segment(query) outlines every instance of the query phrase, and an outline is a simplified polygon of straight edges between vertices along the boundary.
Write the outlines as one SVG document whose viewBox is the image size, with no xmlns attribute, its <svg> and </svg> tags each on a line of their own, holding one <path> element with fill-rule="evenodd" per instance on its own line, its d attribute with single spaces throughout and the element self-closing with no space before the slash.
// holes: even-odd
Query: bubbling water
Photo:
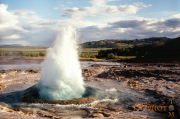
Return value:
<svg viewBox="0 0 180 119">
<path fill-rule="evenodd" d="M 60 33 L 61 34 L 58 34 L 53 47 L 47 49 L 47 53 L 46 58 L 42 64 L 41 78 L 40 79 L 37 85 L 37 87 L 39 91 L 40 98 L 46 101 L 57 100 L 68 100 L 76 98 L 81 98 L 85 91 L 84 83 L 81 74 L 80 62 L 78 60 L 78 53 L 77 49 L 78 47 L 77 43 L 78 35 L 76 29 L 71 26 L 66 26 L 68 27 L 63 27 Z"/>
</svg>

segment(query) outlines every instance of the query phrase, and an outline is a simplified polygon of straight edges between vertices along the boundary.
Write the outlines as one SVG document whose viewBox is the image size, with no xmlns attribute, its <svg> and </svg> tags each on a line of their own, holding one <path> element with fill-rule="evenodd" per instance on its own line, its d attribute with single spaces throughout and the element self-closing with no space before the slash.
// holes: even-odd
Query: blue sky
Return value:
<svg viewBox="0 0 180 119">
<path fill-rule="evenodd" d="M 137 39 L 151 37 L 168 37 L 172 38 L 176 37 L 180 35 L 180 9 L 178 5 L 180 5 L 180 0 L 67 0 L 69 1 L 61 0 L 0 0 L 0 17 L 2 18 L 0 24 L 0 44 L 18 44 L 36 46 L 50 46 L 54 40 L 57 34 L 62 27 L 69 24 L 75 27 L 79 31 L 80 35 L 79 42 L 96 41 L 106 39 Z"/>
</svg>

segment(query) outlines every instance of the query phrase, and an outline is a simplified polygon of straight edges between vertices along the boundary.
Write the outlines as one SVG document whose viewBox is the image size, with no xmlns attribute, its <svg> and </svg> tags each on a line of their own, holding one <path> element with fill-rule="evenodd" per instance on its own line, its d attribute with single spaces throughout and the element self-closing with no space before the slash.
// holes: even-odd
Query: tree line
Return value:
<svg viewBox="0 0 180 119">
<path fill-rule="evenodd" d="M 117 48 L 122 47 L 121 44 L 129 46 L 129 45 L 133 45 L 134 47 L 134 45 L 145 44 L 160 43 L 170 40 L 170 38 L 164 37 L 152 37 L 150 38 L 139 39 L 131 40 L 125 40 L 113 39 L 109 39 L 97 41 L 93 41 L 80 44 L 82 46 L 80 47 L 87 48 Z"/>
<path fill-rule="evenodd" d="M 100 50 L 98 53 L 97 58 L 108 58 L 110 55 L 113 59 L 113 55 L 116 56 L 136 56 L 137 59 L 146 59 L 153 58 L 158 59 L 162 58 L 175 59 L 180 59 L 180 37 L 177 38 L 165 41 L 167 42 L 163 42 L 165 43 L 156 43 L 145 45 L 135 46 L 131 48 L 116 48 L 105 50 Z"/>
</svg>

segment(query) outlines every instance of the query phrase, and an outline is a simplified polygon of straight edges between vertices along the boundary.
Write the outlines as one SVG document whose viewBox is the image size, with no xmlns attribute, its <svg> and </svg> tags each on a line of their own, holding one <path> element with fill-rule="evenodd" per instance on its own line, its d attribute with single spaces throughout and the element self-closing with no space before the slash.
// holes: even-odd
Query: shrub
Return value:
<svg viewBox="0 0 180 119">
<path fill-rule="evenodd" d="M 8 51 L 9 52 L 5 52 L 5 56 L 12 56 L 13 55 L 12 52 Z"/>
<path fill-rule="evenodd" d="M 44 52 L 39 52 L 39 56 L 45 56 L 47 54 Z"/>
<path fill-rule="evenodd" d="M 90 53 L 81 53 L 80 57 L 85 58 L 96 58 L 96 56 L 94 54 Z"/>
<path fill-rule="evenodd" d="M 0 52 L 0 56 L 3 56 L 3 52 Z"/>
<path fill-rule="evenodd" d="M 109 53 L 107 56 L 107 59 L 115 59 L 115 55 L 113 53 Z"/>
<path fill-rule="evenodd" d="M 96 56 L 95 55 L 91 55 L 90 58 L 96 58 Z"/>
<path fill-rule="evenodd" d="M 30 53 L 30 57 L 36 57 L 36 54 L 34 53 Z"/>
</svg>

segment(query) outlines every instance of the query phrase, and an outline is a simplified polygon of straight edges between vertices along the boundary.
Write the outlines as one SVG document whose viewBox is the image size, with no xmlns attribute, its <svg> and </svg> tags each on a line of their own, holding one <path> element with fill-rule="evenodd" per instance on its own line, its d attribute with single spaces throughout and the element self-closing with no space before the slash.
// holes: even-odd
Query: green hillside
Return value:
<svg viewBox="0 0 180 119">
<path fill-rule="evenodd" d="M 123 48 L 132 47 L 136 45 L 142 45 L 156 43 L 161 43 L 166 41 L 170 39 L 169 38 L 163 37 L 154 37 L 150 38 L 139 39 L 131 40 L 123 40 L 111 39 L 96 41 L 88 42 L 81 44 L 80 43 L 81 47 L 86 48 Z"/>
<path fill-rule="evenodd" d="M 180 37 L 173 39 L 165 41 L 167 42 L 161 43 L 156 43 L 145 45 L 133 46 L 135 47 L 129 48 L 117 48 L 106 50 L 100 50 L 97 57 L 100 58 L 108 58 L 109 56 L 113 57 L 114 56 L 136 56 L 136 61 L 155 61 L 178 61 L 176 60 L 180 61 Z"/>
</svg>

